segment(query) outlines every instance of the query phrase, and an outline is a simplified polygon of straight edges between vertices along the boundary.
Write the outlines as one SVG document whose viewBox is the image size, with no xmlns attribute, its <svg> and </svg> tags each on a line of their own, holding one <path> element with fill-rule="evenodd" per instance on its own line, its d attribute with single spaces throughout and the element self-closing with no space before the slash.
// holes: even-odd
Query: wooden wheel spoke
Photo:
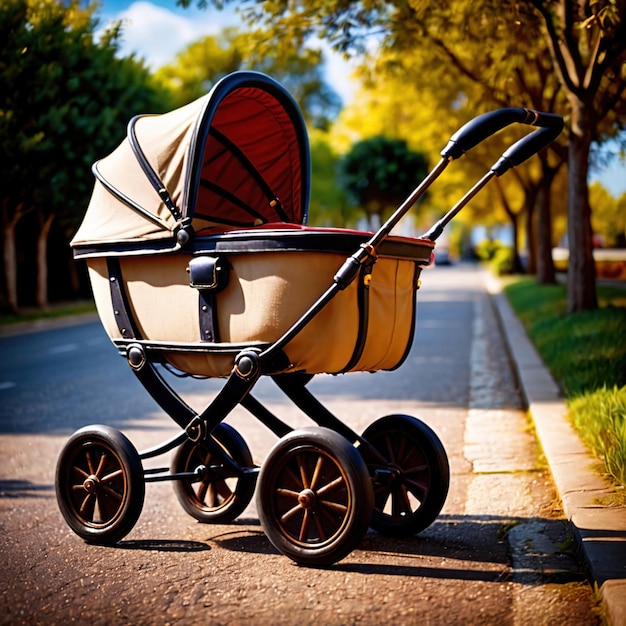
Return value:
<svg viewBox="0 0 626 626">
<path fill-rule="evenodd" d="M 85 471 L 81 467 L 74 465 L 76 466 L 73 466 L 72 470 L 78 474 L 84 479 L 88 478 L 90 475 L 90 473 Z M 82 483 L 80 484 L 81 488 L 82 488 Z"/>
<path fill-rule="evenodd" d="M 281 515 L 280 520 L 284 523 L 291 519 L 294 515 L 300 511 L 304 510 L 299 503 L 297 505 L 293 507 Z"/>
<path fill-rule="evenodd" d="M 396 437 L 396 439 L 399 443 L 398 447 L 396 451 L 396 463 L 401 466 L 401 467 L 405 465 L 405 460 L 410 456 L 411 452 L 411 448 L 407 451 L 406 447 L 407 445 L 407 441 L 405 437 Z"/>
<path fill-rule="evenodd" d="M 411 505 L 408 493 L 406 488 L 403 484 L 394 489 L 392 495 L 392 516 L 399 516 L 411 512 Z"/>
<path fill-rule="evenodd" d="M 88 493 L 83 500 L 79 509 L 79 513 L 86 518 L 93 519 L 93 512 L 95 507 L 96 501 L 95 493 Z"/>
<path fill-rule="evenodd" d="M 90 450 L 86 450 L 85 453 L 85 458 L 87 463 L 88 471 L 89 471 L 88 475 L 95 475 L 94 465 L 92 461 Z"/>
<path fill-rule="evenodd" d="M 320 507 L 331 510 L 338 513 L 344 514 L 348 511 L 348 506 L 340 503 L 326 500 L 320 500 L 319 503 Z"/>
<path fill-rule="evenodd" d="M 204 504 L 207 499 L 207 493 L 209 496 L 209 501 L 206 503 L 211 507 L 215 506 L 215 493 L 213 490 L 213 484 L 207 480 L 203 480 L 200 484 L 200 487 L 197 494 L 198 500 Z"/>
<path fill-rule="evenodd" d="M 102 488 L 105 493 L 111 496 L 120 502 L 123 498 L 123 493 L 116 491 L 107 485 L 102 485 Z"/>
<path fill-rule="evenodd" d="M 216 493 L 224 500 L 226 500 L 232 496 L 233 492 L 225 480 L 220 480 L 213 483 Z"/>
<path fill-rule="evenodd" d="M 301 456 L 303 455 L 299 455 L 295 458 L 298 465 L 300 476 L 300 481 L 304 489 L 310 489 L 310 484 L 308 479 L 308 475 L 306 469 L 306 464 L 305 459 Z"/>
<path fill-rule="evenodd" d="M 318 515 L 313 515 L 320 541 L 325 541 L 327 537 L 326 532 Z"/>
<path fill-rule="evenodd" d="M 340 485 L 346 484 L 345 483 L 344 477 L 341 475 L 335 479 L 325 485 L 321 487 L 317 490 L 317 496 L 323 495 Z"/>
<path fill-rule="evenodd" d="M 308 535 L 309 527 L 311 523 L 311 511 L 308 509 L 304 509 L 304 516 L 303 516 L 300 528 L 299 541 L 304 542 Z"/>
<path fill-rule="evenodd" d="M 93 472 L 92 473 L 96 476 L 100 477 L 100 475 L 104 470 L 107 459 L 107 455 L 106 451 L 103 451 L 100 457 L 97 469 Z"/>
<path fill-rule="evenodd" d="M 426 464 L 420 464 L 422 465 L 417 465 L 408 469 L 405 469 L 404 472 L 405 475 L 411 475 L 421 473 L 428 470 L 428 465 Z"/>
<path fill-rule="evenodd" d="M 396 457 L 395 450 L 393 446 L 393 443 L 390 436 L 386 434 L 385 439 L 385 446 L 387 450 L 387 458 L 389 462 L 394 463 L 396 462 Z"/>
<path fill-rule="evenodd" d="M 277 488 L 276 492 L 278 493 L 276 494 L 283 496 L 292 497 L 296 499 L 299 497 L 299 492 L 294 491 L 294 490 L 283 488 Z"/>
<path fill-rule="evenodd" d="M 111 482 L 113 480 L 118 477 L 123 475 L 123 469 L 119 469 L 112 472 L 106 476 L 104 476 L 99 480 L 102 484 Z"/>
<path fill-rule="evenodd" d="M 286 467 L 285 470 L 286 475 L 290 480 L 293 485 L 299 490 L 303 487 L 304 483 L 300 476 L 295 473 L 291 467 Z"/>
<path fill-rule="evenodd" d="M 419 481 L 411 480 L 406 480 L 406 487 L 420 502 L 424 501 L 427 495 L 428 491 L 428 484 Z"/>
<path fill-rule="evenodd" d="M 319 455 L 316 462 L 313 474 L 311 480 L 309 488 L 315 492 L 316 486 L 320 476 L 324 458 L 322 455 Z"/>
</svg>

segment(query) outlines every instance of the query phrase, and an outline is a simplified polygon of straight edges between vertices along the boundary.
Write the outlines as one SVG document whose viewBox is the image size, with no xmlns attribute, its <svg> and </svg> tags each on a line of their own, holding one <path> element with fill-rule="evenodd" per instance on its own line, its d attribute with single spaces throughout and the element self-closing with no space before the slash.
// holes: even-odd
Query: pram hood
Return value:
<svg viewBox="0 0 626 626">
<path fill-rule="evenodd" d="M 76 258 L 114 254 L 172 251 L 184 245 L 187 232 L 195 233 L 206 228 L 226 227 L 245 228 L 273 222 L 304 224 L 307 216 L 310 182 L 309 149 L 306 128 L 298 106 L 289 93 L 278 83 L 266 75 L 255 72 L 234 72 L 218 82 L 206 96 L 166 114 L 137 116 L 129 123 L 126 139 L 109 155 L 92 166 L 96 180 L 90 203 L 81 225 L 71 243 Z"/>
</svg>

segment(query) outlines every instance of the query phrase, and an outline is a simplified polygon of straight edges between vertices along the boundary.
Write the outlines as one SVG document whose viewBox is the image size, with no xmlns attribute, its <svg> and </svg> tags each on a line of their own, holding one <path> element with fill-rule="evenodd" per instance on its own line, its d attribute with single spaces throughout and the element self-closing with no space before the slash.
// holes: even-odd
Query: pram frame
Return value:
<svg viewBox="0 0 626 626">
<path fill-rule="evenodd" d="M 121 434 L 106 427 L 94 427 L 76 432 L 60 454 L 56 477 L 57 496 L 63 516 L 74 531 L 88 541 L 113 544 L 130 531 L 140 515 L 146 482 L 173 481 L 180 485 L 207 479 L 208 475 L 236 477 L 244 494 L 233 510 L 239 512 L 251 496 L 258 475 L 257 503 L 261 522 L 271 542 L 289 558 L 306 565 L 328 565 L 346 556 L 356 545 L 369 525 L 386 534 L 414 534 L 434 521 L 445 501 L 449 482 L 449 468 L 445 451 L 436 435 L 418 419 L 398 415 L 383 417 L 359 436 L 318 401 L 306 387 L 313 375 L 305 373 L 285 373 L 290 363 L 283 349 L 341 292 L 355 280 L 364 264 L 375 265 L 382 245 L 396 225 L 453 160 L 505 126 L 516 123 L 540 127 L 510 147 L 480 181 L 473 186 L 454 207 L 421 238 L 433 244 L 450 221 L 494 176 L 500 176 L 548 145 L 560 134 L 563 122 L 560 116 L 512 107 L 479 116 L 457 131 L 441 153 L 441 160 L 377 232 L 359 246 L 337 271 L 327 289 L 277 340 L 243 346 L 211 344 L 184 347 L 199 351 L 235 353 L 232 370 L 221 390 L 201 412 L 193 411 L 159 373 L 156 366 L 173 347 L 142 339 L 134 320 L 116 255 L 107 257 L 112 303 L 122 338 L 113 340 L 143 387 L 183 431 L 160 445 L 138 452 Z M 275 501 L 295 454 L 309 456 L 320 466 L 325 463 L 344 485 L 348 499 L 333 506 L 346 511 L 331 523 L 330 538 L 304 535 L 304 525 L 299 539 L 286 522 L 293 510 L 280 512 Z M 430 482 L 417 509 L 400 507 L 400 514 L 385 512 L 374 495 L 374 485 L 385 489 L 405 479 L 374 443 L 386 431 L 399 430 L 402 436 L 419 442 L 427 461 Z M 103 525 L 84 518 L 82 511 L 101 478 L 93 472 L 83 484 L 87 496 L 78 512 L 65 483 L 84 448 L 105 449 L 101 462 L 107 454 L 117 458 L 125 484 L 122 504 Z M 245 442 L 222 426 L 223 421 L 239 404 L 280 438 L 261 468 L 251 465 Z M 269 376 L 289 399 L 319 426 L 317 430 L 294 430 L 265 407 L 250 393 L 261 376 Z M 172 471 L 167 468 L 143 469 L 142 462 L 174 450 L 193 450 L 193 445 L 202 446 L 220 463 L 180 472 L 180 455 L 175 458 Z M 184 250 L 194 239 L 189 216 L 174 214 L 179 223 L 174 250 Z M 185 509 L 201 521 L 226 520 L 234 512 L 212 514 L 197 513 L 185 503 L 186 495 L 180 489 L 176 492 Z M 306 511 L 318 495 L 307 486 L 297 498 Z M 150 175 L 156 190 L 160 182 Z M 225 440 L 235 449 L 226 449 Z M 243 466 L 236 458 L 247 460 Z"/>
</svg>

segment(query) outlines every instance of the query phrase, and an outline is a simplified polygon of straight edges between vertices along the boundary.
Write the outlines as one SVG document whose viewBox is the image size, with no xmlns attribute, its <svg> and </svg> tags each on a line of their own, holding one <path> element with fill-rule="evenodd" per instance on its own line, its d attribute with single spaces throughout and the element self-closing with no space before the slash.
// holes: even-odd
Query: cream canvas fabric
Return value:
<svg viewBox="0 0 626 626">
<path fill-rule="evenodd" d="M 270 251 L 225 255 L 230 268 L 228 285 L 216 295 L 214 314 L 218 317 L 220 345 L 204 344 L 204 353 L 197 349 L 201 347 L 198 290 L 190 286 L 187 268 L 191 256 L 179 253 L 166 255 L 125 257 L 119 261 L 131 312 L 142 338 L 153 344 L 167 346 L 164 356 L 174 366 L 190 374 L 214 377 L 229 375 L 234 355 L 243 347 L 276 342 L 314 303 L 331 285 L 335 274 L 345 260 L 345 255 L 320 251 Z M 394 368 L 401 362 L 411 340 L 414 322 L 417 281 L 421 267 L 427 261 L 430 248 L 416 239 L 416 260 L 381 257 L 374 266 L 368 284 L 367 311 L 359 301 L 358 290 L 365 288 L 360 277 L 338 294 L 284 349 L 290 363 L 287 371 L 304 371 L 310 373 L 354 371 L 371 371 Z M 123 339 L 113 312 L 107 267 L 105 259 L 89 259 L 88 264 L 96 302 L 103 325 L 113 341 Z M 353 365 L 348 368 L 358 344 L 362 318 L 367 321 L 363 352 Z M 230 357 L 216 354 L 227 345 L 232 345 Z M 310 229 L 310 236 L 323 235 L 325 229 Z"/>
<path fill-rule="evenodd" d="M 104 251 L 84 247 L 118 243 L 120 255 L 124 245 L 162 240 L 176 246 L 175 234 L 184 218 L 191 218 L 194 232 L 213 227 L 248 227 L 270 222 L 289 222 L 300 224 L 305 221 L 308 204 L 309 158 L 306 129 L 297 105 L 286 91 L 269 77 L 252 72 L 238 72 L 223 79 L 205 96 L 177 110 L 160 115 L 139 116 L 130 121 L 128 135 L 115 151 L 94 165 L 96 179 L 92 197 L 83 221 L 71 243 L 77 257 L 103 255 Z M 173 216 L 152 182 L 133 146 L 143 155 L 148 168 L 154 172 L 161 188 L 167 192 L 180 217 Z M 106 253 L 117 253 L 109 248 Z"/>
<path fill-rule="evenodd" d="M 134 117 L 122 144 L 94 167 L 96 182 L 87 213 L 72 243 L 77 257 L 86 259 L 98 312 L 109 337 L 122 349 L 131 341 L 141 342 L 175 367 L 189 374 L 212 377 L 229 376 L 236 354 L 244 348 L 271 345 L 283 337 L 333 283 L 334 276 L 348 258 L 371 234 L 339 229 L 310 229 L 305 227 L 309 188 L 309 156 L 305 125 L 295 102 L 279 84 L 262 74 L 240 71 L 221 80 L 208 95 L 170 113 Z M 433 242 L 388 237 L 388 254 L 381 251 L 375 264 L 340 292 L 285 345 L 286 371 L 314 373 L 392 369 L 402 361 L 412 338 L 417 280 L 422 267 L 429 263 Z M 190 284 L 188 269 L 191 258 L 214 254 L 228 267 L 228 281 L 210 296 L 210 323 L 206 311 L 206 295 Z M 120 327 L 125 316 L 114 310 L 109 271 L 116 272 L 116 308 L 125 308 L 137 336 Z M 194 236 L 187 241 L 176 233 L 191 224 Z M 356 247 L 346 252 L 346 242 Z"/>
</svg>

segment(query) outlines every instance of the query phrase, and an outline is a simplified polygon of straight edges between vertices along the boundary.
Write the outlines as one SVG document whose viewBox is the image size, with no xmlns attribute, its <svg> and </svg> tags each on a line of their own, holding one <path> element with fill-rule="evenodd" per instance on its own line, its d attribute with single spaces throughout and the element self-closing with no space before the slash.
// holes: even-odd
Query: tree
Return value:
<svg viewBox="0 0 626 626">
<path fill-rule="evenodd" d="M 626 192 L 618 198 L 613 197 L 599 182 L 595 182 L 590 185 L 590 204 L 592 208 L 592 225 L 594 234 L 602 238 L 605 247 L 626 247 Z"/>
<path fill-rule="evenodd" d="M 535 28 L 539 16 L 542 27 L 541 35 L 535 43 L 548 46 L 559 83 L 567 97 L 570 116 L 568 158 L 569 185 L 568 196 L 570 263 L 568 275 L 568 309 L 572 312 L 595 308 L 596 302 L 587 178 L 590 144 L 624 127 L 626 103 L 624 92 L 626 88 L 626 0 L 522 0 L 506 4 L 493 0 L 477 3 L 466 0 L 444 3 L 434 0 L 419 2 L 368 0 L 362 2 L 314 0 L 256 0 L 243 13 L 272 32 L 276 41 L 284 41 L 290 37 L 302 41 L 314 35 L 325 37 L 338 49 L 350 54 L 366 50 L 368 38 L 377 33 L 384 47 L 409 55 L 414 50 L 403 46 L 407 35 L 418 33 L 423 18 L 435 16 L 441 21 L 440 38 L 443 42 L 459 26 L 453 15 L 461 15 L 467 25 L 481 24 L 484 32 L 483 47 L 488 49 L 492 42 L 491 32 L 503 26 L 511 32 Z M 506 77 L 509 69 L 507 56 L 491 55 L 492 71 Z M 464 57 L 477 63 L 485 55 L 468 46 Z M 184 5 L 192 0 L 181 0 Z"/>
<path fill-rule="evenodd" d="M 119 24 L 96 39 L 94 33 L 97 23 L 93 18 L 93 9 L 82 9 L 78 0 L 65 4 L 51 0 L 6 0 L 0 7 L 0 34 L 3 44 L 0 54 L 0 140 L 2 147 L 0 155 L 4 285 L 6 306 L 13 311 L 18 309 L 16 247 L 16 226 L 29 213 L 36 216 L 37 230 L 31 234 L 36 241 L 37 275 L 36 302 L 41 307 L 47 306 L 47 245 L 49 232 L 55 223 L 70 235 L 87 204 L 93 181 L 90 169 L 93 162 L 107 153 L 122 139 L 128 119 L 138 112 L 158 112 L 167 106 L 163 92 L 153 83 L 146 69 L 132 58 L 118 59 Z"/>
<path fill-rule="evenodd" d="M 424 178 L 427 173 L 427 160 L 422 154 L 410 151 L 405 141 L 378 136 L 357 142 L 344 157 L 340 165 L 340 179 L 347 192 L 365 212 L 373 229 L 377 229 L 387 213 L 399 206 L 415 187 L 415 181 Z"/>
<path fill-rule="evenodd" d="M 545 35 L 553 58 L 554 66 L 569 103 L 570 113 L 568 164 L 568 229 L 569 251 L 568 280 L 568 310 L 573 312 L 596 308 L 595 269 L 592 252 L 593 242 L 588 184 L 588 170 L 591 145 L 608 128 L 624 128 L 626 122 L 626 0 L 589 0 L 578 2 L 571 0 L 528 0 L 541 16 L 545 25 Z"/>
<path fill-rule="evenodd" d="M 311 197 L 308 222 L 312 225 L 330 227 L 345 227 L 356 226 L 360 212 L 353 207 L 348 201 L 345 193 L 338 183 L 337 176 L 340 158 L 330 145 L 327 133 L 315 130 L 311 133 L 310 142 L 311 164 L 312 175 L 311 180 Z"/>
<path fill-rule="evenodd" d="M 182 105 L 204 95 L 221 78 L 234 71 L 243 69 L 260 71 L 269 74 L 283 84 L 297 101 L 308 124 L 315 128 L 326 129 L 341 109 L 341 99 L 324 78 L 323 71 L 325 61 L 321 50 L 309 48 L 283 47 L 271 55 L 259 55 L 255 44 L 263 35 L 253 32 L 243 32 L 235 28 L 227 28 L 217 35 L 206 37 L 192 44 L 178 55 L 173 63 L 165 66 L 157 72 L 157 78 L 170 84 L 177 94 L 177 104 Z"/>
<path fill-rule="evenodd" d="M 475 102 L 480 102 L 484 86 L 442 70 L 436 63 L 433 72 L 427 70 L 424 81 L 410 80 L 418 72 L 411 66 L 405 68 L 406 62 L 401 59 L 402 67 L 395 66 L 392 71 L 376 72 L 368 79 L 351 104 L 342 112 L 333 128 L 333 141 L 343 148 L 357 137 L 369 137 L 381 134 L 390 137 L 407 139 L 412 149 L 425 153 L 431 163 L 437 162 L 448 137 L 477 112 Z M 513 241 L 516 272 L 522 269 L 518 247 L 522 237 L 517 235 L 523 225 L 521 216 L 530 214 L 537 188 L 542 185 L 539 159 L 533 159 L 529 163 L 494 181 L 467 206 L 454 221 L 468 224 L 480 222 L 488 226 L 501 222 L 503 217 L 508 218 L 514 234 Z M 498 156 L 526 130 L 518 127 L 498 134 L 478 146 L 463 157 L 461 164 L 451 166 L 432 188 L 417 212 L 420 227 L 425 230 L 428 226 L 425 217 L 432 222 L 442 216 L 476 180 L 483 176 Z M 393 62 L 383 58 L 378 61 L 389 66 Z M 445 116 L 434 112 L 446 110 Z M 528 223 L 532 219 L 526 219 L 526 229 L 530 230 Z M 457 104 L 450 108 L 452 101 Z"/>
</svg>

